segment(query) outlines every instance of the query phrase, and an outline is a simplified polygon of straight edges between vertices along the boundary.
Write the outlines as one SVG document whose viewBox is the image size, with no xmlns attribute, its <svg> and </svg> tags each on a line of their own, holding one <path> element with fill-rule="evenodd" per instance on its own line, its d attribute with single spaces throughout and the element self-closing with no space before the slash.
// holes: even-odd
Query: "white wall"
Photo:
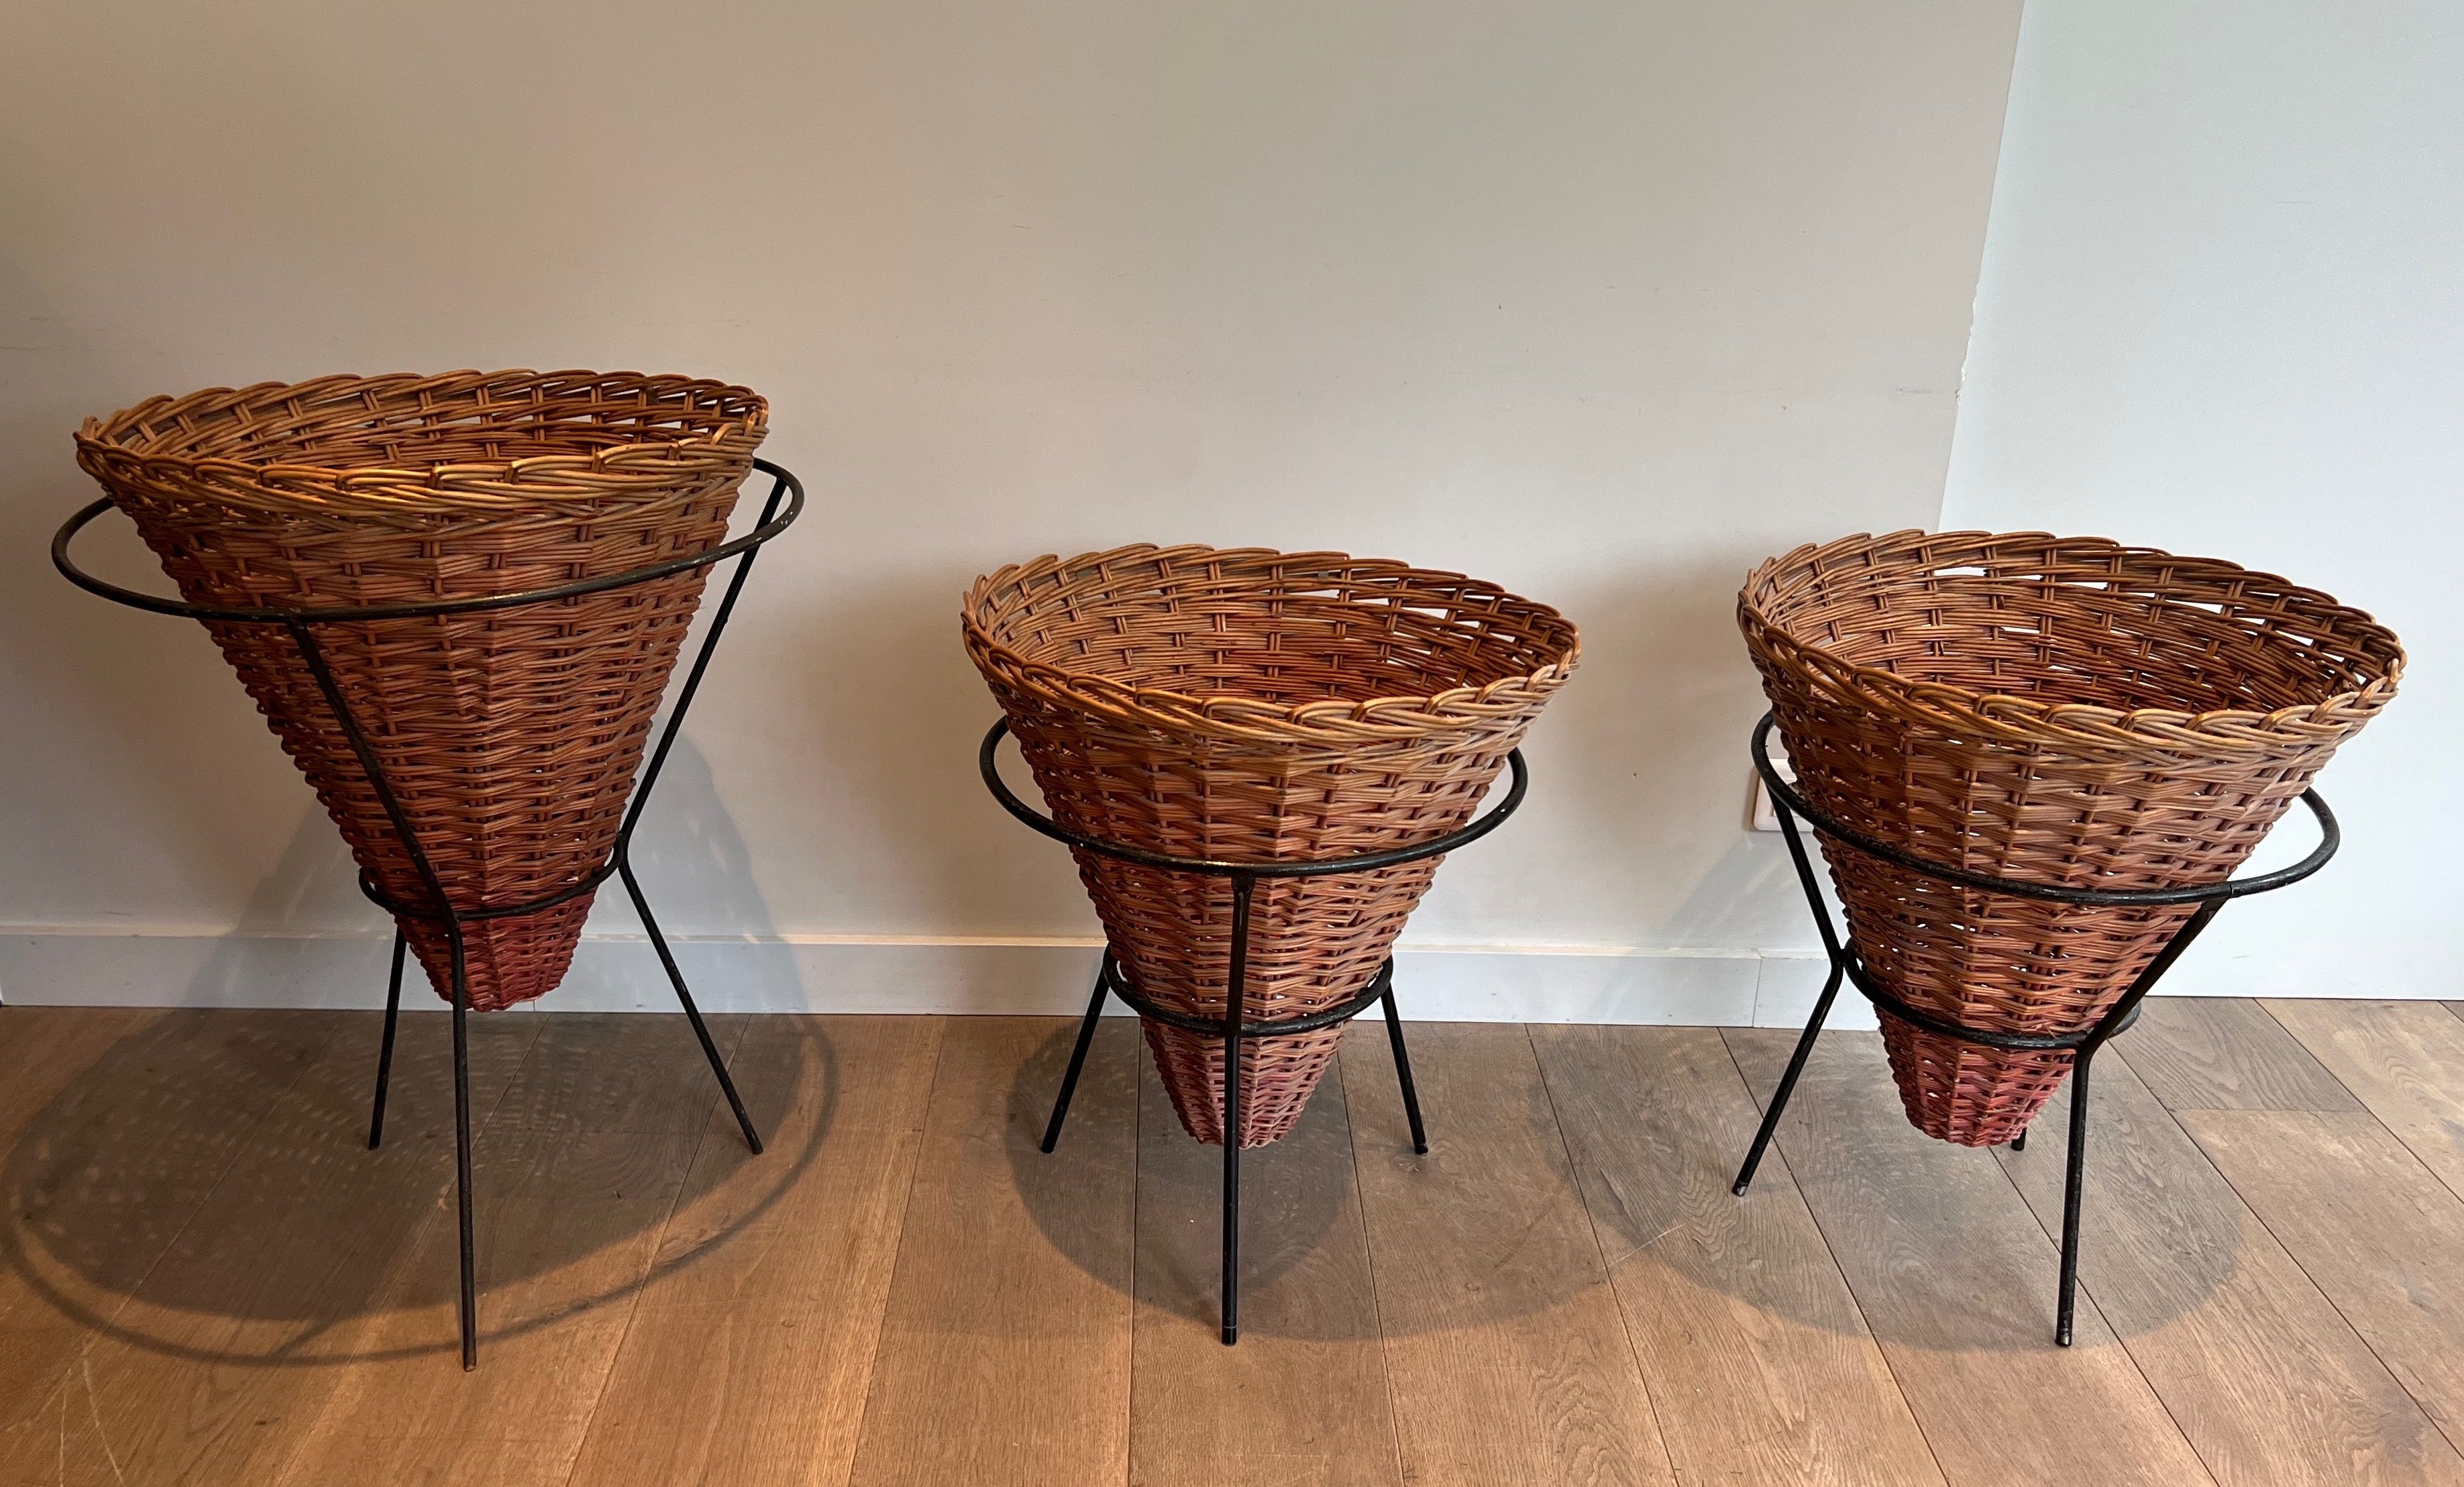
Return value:
<svg viewBox="0 0 2464 1487">
<path fill-rule="evenodd" d="M 1807 538 L 1936 519 L 2016 21 L 2016 0 L 1311 1 L 1244 5 L 924 3 L 236 5 L 19 0 L 0 69 L 0 985 L 11 997 L 370 1002 L 378 949 L 333 832 L 195 626 L 116 610 L 55 579 L 41 553 L 55 522 L 92 494 L 70 458 L 75 423 L 160 391 L 349 369 L 594 366 L 683 370 L 749 382 L 775 400 L 771 455 L 803 473 L 817 505 L 762 564 L 641 846 L 670 928 L 792 944 L 716 1004 L 1072 1006 L 1094 925 L 1064 855 L 1001 816 L 973 778 L 973 744 L 994 709 L 957 644 L 956 599 L 972 575 L 1007 560 L 1147 539 L 1338 547 L 1469 569 L 1561 606 L 1586 628 L 1585 669 L 1532 739 L 1536 791 L 1523 820 L 1448 865 L 1410 938 L 1480 951 L 1430 962 L 1420 1010 L 1737 1019 L 1801 992 L 1801 961 L 1769 969 L 1755 952 L 1812 943 L 1775 839 L 1743 833 L 1743 732 L 1761 706 L 1729 610 L 1749 564 Z M 1533 945 L 1621 953 L 1507 958 L 1487 951 Z M 578 996 L 632 997 L 630 970 Z"/>
<path fill-rule="evenodd" d="M 2176 990 L 2453 997 L 2464 992 L 2464 11 L 2448 0 L 2326 5 L 2292 0 L 2030 0 L 2021 33 L 1943 525 L 2086 531 L 2280 572 L 2377 613 L 2407 640 L 2410 663 L 2403 695 L 2319 782 L 2346 827 L 2344 854 L 2317 880 L 2225 914 L 2172 978 Z M 2284 861 L 2316 841 L 2307 825 L 2288 821 L 2266 851 Z"/>
</svg>

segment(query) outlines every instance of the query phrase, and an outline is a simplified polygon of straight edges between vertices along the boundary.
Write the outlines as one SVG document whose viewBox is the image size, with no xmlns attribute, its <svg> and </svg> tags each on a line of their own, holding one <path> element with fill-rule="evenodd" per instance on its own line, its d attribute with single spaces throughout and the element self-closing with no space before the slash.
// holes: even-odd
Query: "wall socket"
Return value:
<svg viewBox="0 0 2464 1487">
<path fill-rule="evenodd" d="M 1749 769 L 1749 820 L 1750 829 L 1757 832 L 1779 832 L 1781 829 L 1775 805 L 1765 787 L 1759 771 Z M 1781 779 L 1793 786 L 1796 778 L 1792 765 L 1774 739 L 1771 750 L 1772 763 Z"/>
</svg>

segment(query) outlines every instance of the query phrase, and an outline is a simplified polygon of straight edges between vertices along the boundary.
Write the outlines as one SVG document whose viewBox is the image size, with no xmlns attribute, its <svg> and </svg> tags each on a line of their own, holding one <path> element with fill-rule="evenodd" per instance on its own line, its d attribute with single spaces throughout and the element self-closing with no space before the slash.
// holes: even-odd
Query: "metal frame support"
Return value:
<svg viewBox="0 0 2464 1487">
<path fill-rule="evenodd" d="M 2321 869 L 2341 847 L 2341 832 L 2333 813 L 2314 789 L 2300 796 L 2321 827 L 2321 844 L 2298 864 L 2276 872 L 2189 888 L 2138 891 L 2097 891 L 2011 879 L 1931 862 L 1865 834 L 1815 810 L 1774 767 L 1767 749 L 1774 718 L 1767 713 L 1751 734 L 1750 755 L 1772 799 L 1789 850 L 1831 966 L 1826 982 L 1769 1103 L 1731 1189 L 1744 1196 L 1773 1137 L 1844 979 L 1883 1012 L 1930 1032 L 1989 1047 L 2074 1051 L 2055 1341 L 2064 1347 L 2073 1342 L 2091 1066 L 2097 1051 L 2135 1021 L 2145 997 L 2229 901 L 2297 883 Z M 2151 906 L 2195 904 L 2197 909 L 2094 1027 L 2072 1033 L 2035 1034 L 1969 1027 L 1930 1014 L 1899 999 L 1867 969 L 1837 930 L 1797 823 L 1799 818 L 1842 848 L 1866 854 L 1931 877 L 1986 892 L 2080 905 Z M 2025 1130 L 2010 1143 L 2013 1150 L 2024 1149 Z"/>
<path fill-rule="evenodd" d="M 362 892 L 398 919 L 367 1142 L 372 1150 L 382 1143 L 407 945 L 398 921 L 412 918 L 443 924 L 449 946 L 455 1109 L 460 1352 L 464 1369 L 476 1368 L 478 1337 L 468 1029 L 469 994 L 464 938 L 466 922 L 531 914 L 592 892 L 610 877 L 620 875 L 750 1149 L 759 1155 L 763 1144 L 634 874 L 628 854 L 633 834 L 737 600 L 759 549 L 801 516 L 806 499 L 800 481 L 784 468 L 758 458 L 753 466 L 774 479 L 758 524 L 745 536 L 694 554 L 611 575 L 519 593 L 429 602 L 295 610 L 258 610 L 192 605 L 111 585 L 83 572 L 68 556 L 76 534 L 113 506 L 108 497 L 83 507 L 54 535 L 51 556 L 56 568 L 78 587 L 133 609 L 210 622 L 279 624 L 290 633 L 422 883 L 422 903 L 392 900 L 363 874 Z M 512 608 L 607 591 L 730 560 L 738 561 L 627 809 L 609 859 L 580 881 L 540 901 L 466 909 L 452 903 L 322 652 L 315 627 L 341 622 L 424 617 Z"/>
<path fill-rule="evenodd" d="M 979 771 L 992 793 L 1010 813 L 1043 834 L 1088 852 L 1161 870 L 1229 878 L 1233 886 L 1233 915 L 1225 1010 L 1221 1018 L 1203 1018 L 1150 1002 L 1131 982 L 1108 946 L 1040 1147 L 1046 1155 L 1054 1151 L 1108 995 L 1116 995 L 1142 1017 L 1224 1042 L 1225 1061 L 1222 1128 L 1221 1337 L 1226 1346 L 1238 1343 L 1241 1134 L 1243 1110 L 1242 1046 L 1246 1041 L 1309 1032 L 1354 1018 L 1373 1006 L 1382 1007 L 1415 1153 L 1429 1151 L 1425 1130 L 1394 991 L 1394 963 L 1390 957 L 1360 994 L 1332 1008 L 1299 1016 L 1251 1023 L 1241 1020 L 1245 1001 L 1252 899 L 1261 879 L 1321 877 L 1374 870 L 1440 855 L 1485 836 L 1519 809 L 1528 791 L 1529 770 L 1519 749 L 1508 754 L 1511 787 L 1501 804 L 1467 826 L 1426 843 L 1338 858 L 1265 863 L 1240 863 L 1171 856 L 1111 843 L 1061 826 L 1025 804 L 999 776 L 996 754 L 1008 724 L 995 723 L 979 746 Z"/>
</svg>

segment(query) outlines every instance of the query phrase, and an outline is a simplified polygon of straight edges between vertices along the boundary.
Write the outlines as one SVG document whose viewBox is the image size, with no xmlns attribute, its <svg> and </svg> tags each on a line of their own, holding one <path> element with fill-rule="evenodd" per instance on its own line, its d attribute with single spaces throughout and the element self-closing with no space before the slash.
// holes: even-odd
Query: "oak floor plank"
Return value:
<svg viewBox="0 0 2464 1487">
<path fill-rule="evenodd" d="M 1099 1031 L 1059 1149 L 1047 1158 L 1035 1146 L 1075 1028 L 1050 1018 L 973 1017 L 954 1020 L 944 1036 L 851 1477 L 859 1485 L 971 1483 L 971 1487 L 1079 1487 L 1127 1478 L 1135 1157 L 1136 1029 L 1129 1019 L 1108 1019 Z"/>
<path fill-rule="evenodd" d="M 1141 1058 L 1131 1482 L 1150 1487 L 1203 1482 L 1234 1487 L 1400 1487 L 1399 1465 L 1371 1264 L 1359 1210 L 1350 1122 L 1339 1071 L 1330 1071 L 1292 1131 L 1273 1144 L 1243 1152 L 1242 1332 L 1238 1346 L 1221 1345 L 1219 1323 L 1221 1146 L 1198 1144 L 1179 1125 L 1152 1060 Z"/>
<path fill-rule="evenodd" d="M 2126 1035 L 2127 1059 L 2140 1077 L 2168 1109 L 2245 1109 L 2357 1112 L 2364 1108 L 2357 1099 L 2256 1002 L 2244 998 L 2192 998 L 2156 997 L 2144 1002 L 2139 1019 Z"/>
<path fill-rule="evenodd" d="M 733 1058 L 736 1078 L 766 1143 L 763 1155 L 751 1154 L 723 1104 L 712 1110 L 708 1131 L 587 1433 L 572 1482 L 667 1486 L 845 1483 L 849 1474 L 946 1018 L 777 1016 L 755 1019 Z"/>
<path fill-rule="evenodd" d="M 1930 1140 L 1908 1126 L 1877 1035 L 1843 1032 L 1821 1037 L 1783 1119 L 1776 1142 L 1948 1480 L 1956 1487 L 2029 1487 L 2094 1468 L 2100 1487 L 2172 1487 L 2212 1479 L 2091 1301 L 2081 1299 L 2073 1348 L 2052 1344 L 2057 1250 L 1991 1154 Z M 1784 1030 L 1730 1030 L 1723 1033 L 1751 1092 L 1767 1099 L 1795 1040 Z"/>
<path fill-rule="evenodd" d="M 2220 1484 L 2230 1487 L 2331 1487 L 2348 1483 L 2464 1484 L 2464 1460 L 2139 1078 L 2125 1044 L 2095 1065 L 2080 1243 L 2080 1283 Z M 2023 1153 L 1996 1152 L 2051 1235 L 2060 1231 L 2069 1093 L 2065 1088 L 2036 1119 L 2037 1139 Z"/>
<path fill-rule="evenodd" d="M 1768 1154 L 1750 1194 L 1741 1200 L 1729 1192 L 1730 1175 L 1760 1117 L 1717 1030 L 1706 1029 L 1564 1026 L 1532 1028 L 1533 1040 L 1679 1479 L 1837 1487 L 1943 1482 L 1941 1472 L 1782 1158 Z"/>
<path fill-rule="evenodd" d="M 689 1022 L 678 1013 L 560 1013 L 539 1014 L 543 1025 L 518 1076 L 491 1117 L 492 1125 L 500 1129 L 550 1126 L 602 1133 L 691 1134 L 700 1131 L 713 1109 L 723 1104 L 712 1070 Z M 709 1016 L 706 1022 L 722 1055 L 731 1055 L 753 1018 L 739 1014 Z"/>
<path fill-rule="evenodd" d="M 80 1383 L 119 1466 L 139 1480 L 247 1483 L 264 1479 L 297 1428 L 341 1381 L 348 1353 L 332 1347 L 336 1333 L 368 1313 L 421 1229 L 451 1196 L 451 1049 L 444 1016 L 408 1017 L 397 1050 L 385 1145 L 374 1152 L 364 1144 L 375 1047 L 356 1032 L 375 1020 L 336 1013 L 344 1026 L 253 1130 L 222 1180 L 83 1361 Z M 541 1018 L 492 1016 L 472 1028 L 472 1082 L 475 1108 L 485 1113 L 511 1082 Z"/>
<path fill-rule="evenodd" d="M 2451 1441 L 2464 1440 L 2464 1199 L 2457 1198 L 2370 1115 L 2245 1112 L 2192 1112 L 2183 1121 L 2226 1177 Z"/>
<path fill-rule="evenodd" d="M 2464 1196 L 2464 1022 L 2436 1002 L 2277 1000 L 2263 1004 L 2268 1011 L 2343 1083 L 2387 1128 L 2460 1196 Z"/>
<path fill-rule="evenodd" d="M 481 1367 L 466 1374 L 455 1360 L 456 1236 L 450 1190 L 444 1190 L 362 1318 L 335 1329 L 335 1349 L 353 1361 L 278 1444 L 259 1453 L 262 1481 L 303 1487 L 369 1479 L 416 1483 L 559 1484 L 567 1479 L 674 1204 L 720 1096 L 697 1044 L 678 1016 L 538 1014 L 544 1024 L 473 1144 Z M 723 1052 L 742 1033 L 741 1018 L 713 1026 Z M 595 1070 L 617 1095 L 593 1097 L 588 1073 Z"/>
<path fill-rule="evenodd" d="M 115 1326 L 140 1287 L 247 1151 L 268 1111 L 347 1023 L 334 1013 L 7 1009 L 9 1078 L 0 1089 L 0 1112 L 10 1124 L 0 1169 L 0 1348 L 10 1387 L 0 1394 L 0 1481 L 117 1480 L 108 1429 L 85 1361 L 89 1347 Z"/>
<path fill-rule="evenodd" d="M 1354 1027 L 1341 1055 L 1406 1482 L 1428 1487 L 1502 1483 L 1631 1484 L 1673 1481 L 1667 1454 L 1526 1029 L 1509 1025 L 1416 1024 L 1410 1031 L 1413 1066 L 1430 1134 L 1430 1154 L 1413 1155 L 1384 1030 Z"/>
</svg>

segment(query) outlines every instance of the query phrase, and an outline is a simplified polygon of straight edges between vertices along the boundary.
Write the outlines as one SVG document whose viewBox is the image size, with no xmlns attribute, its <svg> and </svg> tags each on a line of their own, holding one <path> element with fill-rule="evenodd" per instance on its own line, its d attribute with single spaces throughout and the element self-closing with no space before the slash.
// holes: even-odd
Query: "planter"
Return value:
<svg viewBox="0 0 2464 1487">
<path fill-rule="evenodd" d="M 1058 824 L 1118 846 L 1232 864 L 1315 860 L 1429 842 L 1464 825 L 1539 710 L 1570 676 L 1578 649 L 1575 628 L 1554 610 L 1460 575 L 1334 554 L 1137 545 L 1068 559 L 1045 558 L 980 578 L 965 598 L 963 634 Z M 1254 896 L 1242 1019 L 1258 1024 L 1333 1009 L 1364 993 L 1437 870 L 1438 858 L 1366 872 L 1260 881 Z M 1155 1005 L 1216 1021 L 1226 1012 L 1233 888 L 1229 879 L 1165 871 L 1073 851 L 1123 975 Z M 1343 1036 L 1337 1026 L 1242 1044 L 1242 1146 L 1272 1142 L 1294 1121 Z M 1222 1141 L 1223 1044 L 1149 1019 L 1143 1032 L 1184 1127 L 1201 1143 Z"/>
<path fill-rule="evenodd" d="M 2343 744 L 2392 698 L 2405 659 L 2392 632 L 2324 594 L 2225 563 L 2046 534 L 1900 533 L 1803 547 L 1754 569 L 1740 596 L 1739 618 L 1806 800 L 1841 823 L 1929 862 L 2029 883 L 2108 892 L 2200 887 L 2229 877 Z M 2091 1029 L 2197 909 L 2195 905 L 2079 907 L 1947 883 L 1823 839 L 1858 961 L 1904 1005 L 1946 1022 L 1995 1032 L 2067 1034 Z M 1927 1032 L 1885 1011 L 1882 1036 L 1910 1121 L 1930 1136 L 1975 1146 L 2016 1137 L 2072 1069 L 2072 1051 L 1990 1048 Z"/>
<path fill-rule="evenodd" d="M 78 460 L 134 522 L 189 604 L 299 610 L 517 594 L 617 573 L 717 546 L 767 421 L 763 400 L 741 387 L 633 373 L 511 372 L 334 378 L 153 399 L 78 431 Z M 457 914 L 521 907 L 583 885 L 609 860 L 651 722 L 708 571 L 701 567 L 600 593 L 474 612 L 320 624 L 322 653 Z M 364 877 L 390 901 L 426 907 L 432 901 L 293 636 L 281 624 L 208 623 L 208 629 L 343 833 Z M 470 1006 L 499 1009 L 543 994 L 563 977 L 592 899 L 587 891 L 539 910 L 465 921 Z M 451 998 L 450 960 L 442 922 L 404 914 L 398 922 L 440 994 Z"/>
</svg>

